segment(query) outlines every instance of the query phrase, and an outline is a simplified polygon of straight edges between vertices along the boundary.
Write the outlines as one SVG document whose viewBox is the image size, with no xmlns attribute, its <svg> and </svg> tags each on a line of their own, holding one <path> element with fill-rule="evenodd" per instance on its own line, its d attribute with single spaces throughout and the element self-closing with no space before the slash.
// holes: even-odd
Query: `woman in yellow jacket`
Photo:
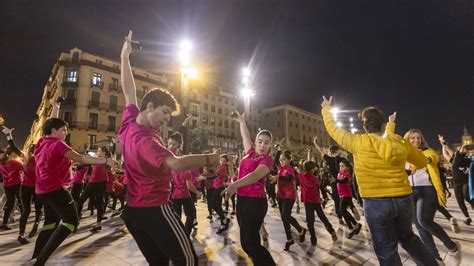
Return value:
<svg viewBox="0 0 474 266">
<path fill-rule="evenodd" d="M 426 159 L 421 152 L 398 135 L 383 136 L 385 120 L 380 109 L 373 107 L 367 107 L 361 112 L 360 116 L 365 132 L 364 134 L 352 134 L 346 130 L 337 127 L 332 115 L 332 97 L 328 100 L 323 96 L 322 109 L 323 120 L 329 135 L 342 147 L 354 155 L 354 170 L 358 179 L 360 195 L 363 199 L 363 204 L 365 215 L 373 241 L 374 250 L 381 265 L 402 265 L 398 251 L 398 243 L 406 250 L 417 265 L 437 265 L 435 258 L 423 244 L 418 236 L 414 234 L 412 227 L 414 212 L 414 206 L 412 198 L 412 189 L 408 181 L 405 165 L 407 161 L 419 168 L 426 167 Z"/>
<path fill-rule="evenodd" d="M 419 129 L 411 129 L 404 134 L 404 139 L 423 152 L 423 154 L 427 159 L 427 167 L 418 169 L 408 164 L 406 168 L 409 173 L 409 181 L 413 189 L 413 198 L 415 206 L 415 213 L 414 222 L 418 230 L 422 241 L 438 261 L 442 261 L 433 239 L 433 235 L 437 237 L 445 246 L 449 251 L 448 260 L 452 261 L 457 265 L 460 261 L 460 252 L 457 252 L 459 244 L 454 242 L 448 235 L 441 226 L 434 221 L 435 213 L 439 205 L 444 206 L 446 202 L 446 199 L 437 166 L 439 158 L 435 151 L 429 147 L 422 133 Z M 388 130 L 394 127 L 394 123 L 389 123 Z"/>
</svg>

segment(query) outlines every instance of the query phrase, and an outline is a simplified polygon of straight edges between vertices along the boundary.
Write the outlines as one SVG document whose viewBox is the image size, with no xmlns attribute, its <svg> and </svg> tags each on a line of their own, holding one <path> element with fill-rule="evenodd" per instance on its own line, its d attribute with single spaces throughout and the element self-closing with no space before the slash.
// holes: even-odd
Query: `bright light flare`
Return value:
<svg viewBox="0 0 474 266">
<path fill-rule="evenodd" d="M 342 123 L 341 122 L 337 122 L 336 125 L 336 126 L 340 128 L 341 126 L 342 128 Z"/>
<path fill-rule="evenodd" d="M 254 93 L 251 89 L 247 88 L 245 88 L 241 90 L 241 92 L 242 96 L 247 98 L 250 97 L 255 96 L 255 91 Z"/>
<path fill-rule="evenodd" d="M 242 70 L 242 73 L 244 77 L 249 77 L 251 73 L 250 68 L 246 67 L 245 66 Z"/>
<path fill-rule="evenodd" d="M 179 45 L 182 52 L 183 51 L 189 52 L 191 51 L 193 47 L 191 41 L 187 40 L 182 40 Z"/>
<path fill-rule="evenodd" d="M 340 113 L 340 109 L 337 107 L 333 107 L 331 111 L 333 114 L 334 115 L 338 115 L 336 114 Z"/>
</svg>

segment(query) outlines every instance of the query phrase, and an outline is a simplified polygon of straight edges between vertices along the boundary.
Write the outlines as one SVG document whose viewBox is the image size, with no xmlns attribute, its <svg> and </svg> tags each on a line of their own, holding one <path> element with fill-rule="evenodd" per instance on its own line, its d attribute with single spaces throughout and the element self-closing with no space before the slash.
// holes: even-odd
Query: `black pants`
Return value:
<svg viewBox="0 0 474 266">
<path fill-rule="evenodd" d="M 117 198 L 120 201 L 121 207 L 118 209 L 121 210 L 124 208 L 125 204 L 125 192 L 120 193 L 122 194 L 116 195 L 116 197 L 113 202 L 112 209 L 115 210 L 116 208 Z"/>
<path fill-rule="evenodd" d="M 232 201 L 232 210 L 235 211 L 236 202 L 235 201 L 235 194 L 233 194 L 230 198 L 231 203 Z M 226 211 L 229 211 L 229 200 L 225 201 L 225 207 Z"/>
<path fill-rule="evenodd" d="M 275 204 L 277 202 L 276 197 L 275 184 L 273 183 L 268 179 L 266 181 L 266 190 L 267 194 L 272 200 Z"/>
<path fill-rule="evenodd" d="M 44 207 L 44 224 L 41 232 L 36 241 L 33 257 L 37 259 L 37 265 L 43 265 L 57 248 L 78 225 L 78 215 L 75 203 L 71 195 L 66 189 L 63 188 L 56 191 L 38 195 L 39 199 L 43 201 Z"/>
<path fill-rule="evenodd" d="M 287 199 L 278 199 L 278 205 L 282 219 L 287 240 L 291 240 L 292 239 L 291 230 L 291 226 L 295 227 L 299 233 L 302 229 L 301 227 L 295 218 L 291 216 L 292 209 L 295 202 L 295 200 Z"/>
<path fill-rule="evenodd" d="M 268 203 L 266 198 L 258 198 L 238 196 L 237 199 L 237 211 L 236 213 L 238 222 L 240 229 L 240 240 L 243 249 L 252 260 L 255 266 L 266 265 L 276 265 L 271 255 L 265 247 L 261 245 L 260 232 L 261 227 L 268 209 Z"/>
<path fill-rule="evenodd" d="M 320 203 L 304 203 L 306 215 L 308 230 L 313 238 L 316 238 L 316 235 L 314 227 L 315 217 L 314 212 L 316 212 L 319 218 L 324 225 L 326 229 L 329 233 L 333 233 L 335 231 L 334 230 L 331 224 L 324 213 Z"/>
<path fill-rule="evenodd" d="M 84 184 L 80 183 L 74 183 L 72 186 L 71 190 L 71 194 L 75 202 L 77 203 L 83 188 Z"/>
<path fill-rule="evenodd" d="M 454 191 L 457 202 L 459 206 L 465 217 L 470 217 L 466 206 L 465 202 L 468 202 L 471 206 L 472 209 L 474 209 L 474 201 L 470 200 L 468 190 L 468 183 L 463 184 L 463 183 L 459 184 L 454 184 Z"/>
<path fill-rule="evenodd" d="M 24 234 L 28 218 L 31 211 L 31 202 L 33 199 L 35 206 L 35 223 L 39 223 L 40 218 L 42 214 L 42 209 L 43 205 L 35 193 L 35 187 L 25 186 L 22 185 L 20 188 L 21 201 L 22 205 L 22 211 L 20 219 L 20 232 L 19 230 L 20 235 Z"/>
<path fill-rule="evenodd" d="M 342 197 L 344 198 L 340 198 L 340 212 L 344 219 L 349 229 L 353 229 L 353 225 L 356 225 L 357 223 L 353 216 L 349 213 L 347 209 L 349 208 L 352 202 L 352 198 L 348 197 Z"/>
<path fill-rule="evenodd" d="M 206 189 L 206 193 L 207 197 L 206 195 L 207 208 L 210 216 L 212 216 L 213 211 L 212 208 L 212 201 L 214 189 L 212 188 L 208 189 Z"/>
<path fill-rule="evenodd" d="M 6 196 L 6 202 L 4 208 L 3 220 L 3 224 L 6 225 L 15 206 L 15 199 L 17 199 L 19 203 L 20 201 L 21 203 L 20 192 L 20 185 L 18 184 L 19 185 L 8 186 L 4 186 L 4 188 Z"/>
<path fill-rule="evenodd" d="M 451 220 L 449 219 L 453 218 L 451 214 L 449 212 L 445 207 L 438 204 L 438 206 L 437 210 L 444 215 L 446 219 Z"/>
<path fill-rule="evenodd" d="M 79 198 L 78 202 L 78 206 L 79 216 L 81 216 L 83 205 L 84 203 L 87 199 L 91 200 L 91 198 L 95 198 L 95 202 L 94 202 L 97 209 L 97 222 L 100 223 L 102 219 L 104 212 L 103 200 L 106 189 L 106 181 L 102 181 L 104 182 L 98 182 L 88 183 L 86 187 Z"/>
<path fill-rule="evenodd" d="M 340 219 L 342 218 L 342 214 L 341 214 L 339 206 L 340 206 L 340 198 L 337 189 L 337 185 L 335 181 L 332 185 L 331 183 L 332 194 L 331 192 L 331 198 L 332 198 L 334 202 L 334 206 L 336 213 L 337 217 Z"/>
<path fill-rule="evenodd" d="M 221 224 L 224 224 L 225 216 L 222 207 L 222 198 L 221 194 L 224 189 L 223 187 L 219 188 L 215 188 L 212 193 L 211 206 L 211 208 L 218 214 L 220 221 L 221 219 Z"/>
<path fill-rule="evenodd" d="M 194 204 L 192 200 L 192 198 L 184 198 L 180 199 L 172 199 L 173 207 L 179 218 L 181 219 L 181 216 L 183 209 L 186 217 L 185 227 L 189 235 L 191 232 L 193 227 L 194 219 L 196 218 L 195 213 L 195 209 Z"/>
<path fill-rule="evenodd" d="M 117 197 L 114 192 L 106 192 L 103 199 L 104 201 L 104 212 L 106 211 L 108 206 L 109 200 L 110 197 L 112 200 L 112 210 L 115 210 L 116 203 L 118 198 Z"/>
<path fill-rule="evenodd" d="M 173 265 L 198 265 L 198 258 L 184 226 L 170 204 L 154 207 L 145 207 L 139 208 L 127 206 L 124 209 L 123 218 L 128 229 L 137 243 L 141 251 L 150 265 L 168 265 L 170 259 Z"/>
</svg>

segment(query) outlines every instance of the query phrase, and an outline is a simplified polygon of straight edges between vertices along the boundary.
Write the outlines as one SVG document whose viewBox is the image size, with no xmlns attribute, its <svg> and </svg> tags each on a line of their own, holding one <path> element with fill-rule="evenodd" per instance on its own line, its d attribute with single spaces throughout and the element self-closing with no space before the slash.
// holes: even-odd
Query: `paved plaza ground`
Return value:
<svg viewBox="0 0 474 266">
<path fill-rule="evenodd" d="M 378 265 L 372 246 L 371 239 L 363 215 L 361 221 L 363 228 L 360 234 L 352 239 L 347 239 L 348 229 L 343 226 L 336 225 L 339 240 L 334 243 L 317 218 L 315 225 L 318 237 L 317 247 L 312 247 L 309 242 L 309 234 L 305 243 L 295 243 L 289 252 L 283 250 L 286 239 L 278 209 L 269 207 L 268 213 L 265 219 L 265 225 L 269 235 L 268 248 L 278 265 Z M 87 217 L 89 212 L 85 212 L 86 218 L 82 220 L 78 232 L 67 239 L 58 249 L 49 260 L 48 265 L 147 265 L 146 261 L 142 255 L 132 237 L 126 230 L 120 217 L 114 217 L 103 222 L 103 230 L 98 233 L 88 232 L 96 217 Z M 241 248 L 239 240 L 239 229 L 234 217 L 229 231 L 222 236 L 216 234 L 219 223 L 216 219 L 211 223 L 206 219 L 207 211 L 205 203 L 198 201 L 198 208 L 199 230 L 193 242 L 200 261 L 200 265 L 252 265 L 250 261 Z M 456 203 L 453 195 L 448 201 L 448 208 L 453 216 L 457 218 L 461 228 L 461 233 L 457 234 L 453 233 L 447 220 L 437 212 L 436 220 L 448 233 L 452 237 L 462 244 L 463 265 L 474 265 L 474 226 L 468 226 L 463 223 L 463 216 Z M 7 231 L 0 231 L 0 265 L 21 265 L 30 258 L 33 251 L 35 238 L 28 244 L 23 246 L 18 243 L 16 239 L 18 235 L 18 222 L 12 224 L 13 230 Z M 302 225 L 306 226 L 304 208 L 296 215 L 296 206 L 292 213 Z M 337 225 L 337 218 L 333 215 L 331 202 L 324 210 L 333 224 Z M 400 248 L 400 254 L 405 265 L 415 265 L 408 257 L 407 253 Z M 435 239 L 443 259 L 447 256 L 446 248 L 436 239 Z M 31 218 L 26 232 L 31 228 Z M 109 211 L 106 216 L 111 216 Z M 474 212 L 470 210 L 473 217 Z M 17 221 L 19 216 L 15 215 Z"/>
</svg>

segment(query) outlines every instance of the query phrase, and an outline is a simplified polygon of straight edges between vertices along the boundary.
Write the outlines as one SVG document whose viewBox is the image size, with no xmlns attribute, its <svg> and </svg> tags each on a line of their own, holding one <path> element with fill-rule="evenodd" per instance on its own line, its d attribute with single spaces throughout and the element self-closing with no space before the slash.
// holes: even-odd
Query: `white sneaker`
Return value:
<svg viewBox="0 0 474 266">
<path fill-rule="evenodd" d="M 452 231 L 455 233 L 459 233 L 460 231 L 460 229 L 457 223 L 457 221 L 453 216 L 451 219 L 450 217 L 450 222 Z"/>
<path fill-rule="evenodd" d="M 461 250 L 461 246 L 459 242 L 457 241 L 455 241 L 457 248 L 457 250 L 453 252 L 452 251 L 448 251 L 448 254 L 447 259 L 448 265 L 455 266 L 461 265 L 460 264 L 462 259 Z"/>
</svg>

